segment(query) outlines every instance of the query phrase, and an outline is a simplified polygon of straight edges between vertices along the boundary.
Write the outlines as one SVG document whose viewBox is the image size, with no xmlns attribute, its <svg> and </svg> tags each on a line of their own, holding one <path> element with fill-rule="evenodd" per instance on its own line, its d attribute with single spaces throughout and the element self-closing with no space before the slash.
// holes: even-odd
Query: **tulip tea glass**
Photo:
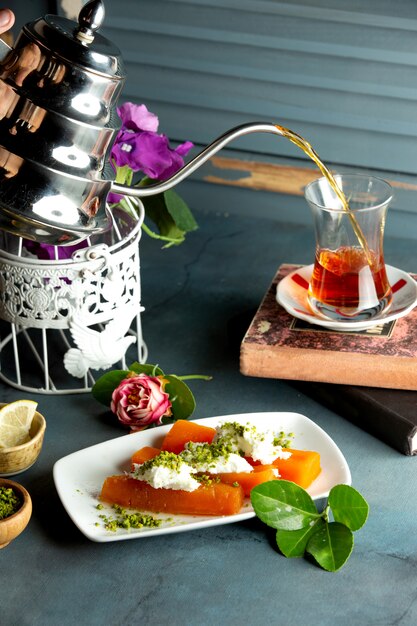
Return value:
<svg viewBox="0 0 417 626">
<path fill-rule="evenodd" d="M 310 183 L 305 190 L 305 197 L 313 213 L 316 239 L 316 250 L 314 267 L 308 290 L 308 299 L 313 312 L 321 317 L 348 323 L 370 319 L 388 309 L 392 301 L 392 293 L 386 271 L 383 250 L 383 238 L 387 210 L 392 198 L 392 189 L 388 183 L 378 178 L 355 174 L 335 175 L 335 181 L 342 194 L 336 192 L 326 178 L 321 178 Z"/>
</svg>

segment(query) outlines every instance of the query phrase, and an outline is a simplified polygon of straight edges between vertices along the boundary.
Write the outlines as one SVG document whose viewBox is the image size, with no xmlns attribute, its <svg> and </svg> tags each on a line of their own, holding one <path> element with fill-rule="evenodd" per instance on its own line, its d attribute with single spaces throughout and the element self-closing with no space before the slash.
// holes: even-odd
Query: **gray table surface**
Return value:
<svg viewBox="0 0 417 626">
<path fill-rule="evenodd" d="M 417 623 L 417 458 L 407 458 L 302 394 L 289 382 L 243 377 L 239 372 L 239 341 L 280 262 L 311 263 L 313 255 L 313 236 L 309 226 L 304 227 L 219 213 L 197 214 L 200 227 L 181 247 L 164 251 L 153 241 L 143 238 L 141 248 L 145 338 L 149 348 L 149 362 L 158 362 L 166 372 L 213 374 L 212 382 L 190 382 L 198 403 L 194 418 L 254 411 L 296 411 L 308 416 L 328 432 L 342 450 L 350 466 L 354 485 L 370 501 L 371 513 L 367 525 L 355 535 L 355 548 L 348 564 L 337 573 L 327 573 L 306 559 L 286 559 L 274 548 L 273 537 L 257 519 L 195 531 L 146 539 L 102 544 L 91 542 L 78 531 L 61 505 L 53 483 L 52 468 L 57 459 L 79 449 L 126 434 L 112 416 L 88 394 L 61 397 L 34 395 L 48 423 L 42 457 L 18 479 L 32 494 L 34 510 L 30 525 L 18 539 L 1 551 L 0 622 L 3 626 L 87 624 L 196 626 L 224 624 L 349 625 L 413 625 Z M 411 272 L 417 269 L 416 242 L 405 240 L 386 240 L 386 262 Z M 7 402 L 22 397 L 22 392 L 1 384 L 2 400 Z"/>
</svg>

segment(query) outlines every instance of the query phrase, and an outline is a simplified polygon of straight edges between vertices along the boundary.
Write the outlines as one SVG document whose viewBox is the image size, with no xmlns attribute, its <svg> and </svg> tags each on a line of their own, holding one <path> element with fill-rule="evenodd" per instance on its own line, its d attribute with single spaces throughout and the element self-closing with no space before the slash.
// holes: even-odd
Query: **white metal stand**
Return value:
<svg viewBox="0 0 417 626">
<path fill-rule="evenodd" d="M 137 200 L 138 212 L 133 207 L 128 198 L 125 208 L 118 206 L 113 209 L 114 226 L 108 234 L 87 241 L 87 246 L 74 252 L 71 259 L 59 259 L 60 249 L 54 246 L 55 260 L 44 261 L 34 257 L 26 250 L 23 239 L 4 233 L 0 234 L 0 317 L 3 335 L 0 341 L 0 379 L 16 388 L 30 392 L 50 394 L 82 393 L 90 391 L 99 370 L 126 368 L 126 351 L 135 342 L 137 353 L 133 360 L 146 363 L 147 349 L 142 336 L 139 243 L 144 215 L 143 204 Z"/>
</svg>

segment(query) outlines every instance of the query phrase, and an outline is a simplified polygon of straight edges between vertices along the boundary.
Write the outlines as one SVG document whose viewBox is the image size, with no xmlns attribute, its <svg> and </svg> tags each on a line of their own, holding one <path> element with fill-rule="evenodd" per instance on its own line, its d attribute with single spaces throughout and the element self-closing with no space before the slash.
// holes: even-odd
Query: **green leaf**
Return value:
<svg viewBox="0 0 417 626">
<path fill-rule="evenodd" d="M 144 373 L 150 376 L 160 376 L 164 375 L 164 371 L 156 365 L 148 364 L 142 364 L 138 362 L 134 362 L 129 366 L 129 370 L 139 374 Z"/>
<path fill-rule="evenodd" d="M 289 558 L 294 557 L 301 557 L 304 555 L 306 546 L 311 536 L 325 523 L 320 517 L 307 526 L 298 530 L 277 530 L 276 539 L 278 547 L 284 556 Z"/>
<path fill-rule="evenodd" d="M 365 523 L 367 519 L 369 511 L 369 505 L 360 493 L 352 487 L 347 485 L 337 485 L 331 489 L 328 499 L 328 503 L 332 511 L 335 521 L 346 525 L 350 530 L 355 531 L 361 528 Z"/>
<path fill-rule="evenodd" d="M 175 420 L 182 419 L 187 419 L 194 412 L 196 404 L 193 394 L 187 385 L 175 375 L 168 375 L 163 377 L 168 380 L 168 384 L 165 387 L 165 391 L 169 394 L 172 405 L 172 412 Z"/>
<path fill-rule="evenodd" d="M 353 534 L 351 530 L 343 524 L 335 522 L 326 523 L 312 535 L 306 546 L 306 551 L 313 556 L 319 565 L 325 570 L 334 572 L 340 569 L 347 561 L 352 551 L 354 542 Z"/>
<path fill-rule="evenodd" d="M 306 491 L 291 481 L 281 480 L 274 480 L 259 485 L 252 489 L 251 494 L 251 502 L 256 514 L 264 523 L 273 528 L 284 530 L 297 530 L 307 526 L 321 516 L 318 512 L 314 502 Z"/>
<path fill-rule="evenodd" d="M 114 390 L 126 376 L 129 372 L 126 370 L 113 370 L 113 371 L 106 373 L 97 380 L 92 389 L 92 394 L 95 399 L 110 408 L 112 394 Z"/>
<path fill-rule="evenodd" d="M 155 223 L 161 235 L 170 240 L 172 244 L 178 245 L 184 241 L 184 231 L 178 228 L 168 210 L 165 203 L 164 194 L 157 194 L 157 195 L 144 198 L 143 201 L 145 208 L 146 215 Z"/>
<path fill-rule="evenodd" d="M 180 196 L 174 190 L 169 190 L 164 193 L 165 204 L 168 211 L 178 229 L 184 232 L 190 232 L 196 230 L 198 226 L 188 206 Z"/>
</svg>

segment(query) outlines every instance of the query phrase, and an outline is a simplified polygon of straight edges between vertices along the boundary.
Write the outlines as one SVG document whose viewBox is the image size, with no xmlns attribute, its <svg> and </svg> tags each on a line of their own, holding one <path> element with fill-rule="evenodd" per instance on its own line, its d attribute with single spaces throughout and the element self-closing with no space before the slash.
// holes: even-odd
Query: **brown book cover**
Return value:
<svg viewBox="0 0 417 626">
<path fill-rule="evenodd" d="M 281 265 L 242 342 L 240 353 L 240 369 L 244 375 L 295 380 L 367 386 L 394 389 L 417 390 L 417 308 L 403 318 L 362 331 L 336 331 L 313 325 L 293 317 L 276 301 L 276 288 L 279 281 L 298 266 L 286 264 Z"/>
</svg>

